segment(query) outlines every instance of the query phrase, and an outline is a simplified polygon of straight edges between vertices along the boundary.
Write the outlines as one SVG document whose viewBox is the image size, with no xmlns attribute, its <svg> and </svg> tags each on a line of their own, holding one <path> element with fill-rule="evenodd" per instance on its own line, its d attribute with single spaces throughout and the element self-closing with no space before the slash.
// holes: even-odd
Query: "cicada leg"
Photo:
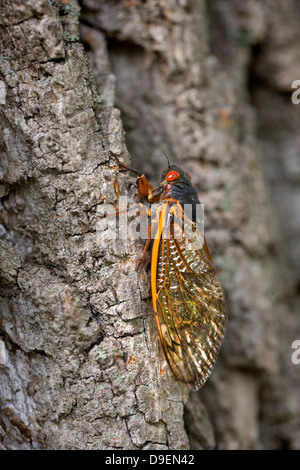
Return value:
<svg viewBox="0 0 300 470">
<path fill-rule="evenodd" d="M 120 168 L 125 170 L 130 171 L 137 175 L 137 183 L 139 196 L 144 199 L 147 199 L 149 194 L 153 191 L 154 187 L 153 186 L 148 180 L 146 176 L 137 170 L 134 169 L 129 167 L 122 163 L 119 159 L 114 153 L 110 151 L 111 155 L 116 159 L 118 164 Z"/>
<path fill-rule="evenodd" d="M 137 175 L 137 187 L 139 196 L 143 199 L 147 200 L 151 203 L 155 202 L 158 200 L 161 193 L 161 188 L 154 189 L 154 187 L 148 180 L 146 176 L 137 170 L 131 168 L 124 165 L 114 153 L 110 152 L 112 156 L 116 159 L 120 168 L 126 170 L 130 171 Z M 147 252 L 151 243 L 151 223 L 148 227 L 147 239 L 140 257 L 136 270 L 139 270 L 145 258 Z M 148 210 L 148 216 L 151 217 L 151 212 L 152 211 Z M 143 204 L 140 205 L 144 208 Z"/>
<path fill-rule="evenodd" d="M 151 241 L 151 224 L 149 224 L 148 228 L 147 239 L 142 252 L 140 256 L 139 262 L 138 262 L 136 270 L 138 271 L 140 268 L 145 258 L 147 252 L 149 248 Z M 148 216 L 149 214 L 150 210 L 149 212 L 148 210 Z"/>
</svg>

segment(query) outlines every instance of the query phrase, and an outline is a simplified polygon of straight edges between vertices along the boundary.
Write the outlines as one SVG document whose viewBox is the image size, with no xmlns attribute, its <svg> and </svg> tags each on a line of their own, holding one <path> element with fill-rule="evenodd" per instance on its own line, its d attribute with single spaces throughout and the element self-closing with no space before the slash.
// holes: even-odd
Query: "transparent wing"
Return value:
<svg viewBox="0 0 300 470">
<path fill-rule="evenodd" d="M 224 293 L 216 276 L 209 251 L 205 239 L 195 231 L 195 226 L 190 220 L 186 219 L 181 223 L 184 216 L 181 206 L 174 203 L 165 209 L 166 216 L 161 228 L 156 244 L 157 261 L 153 265 L 152 276 L 155 280 L 152 284 L 152 292 L 155 315 L 161 342 L 165 356 L 173 372 L 178 379 L 189 384 L 194 389 L 199 389 L 207 379 L 215 363 L 224 336 L 226 321 Z"/>
</svg>

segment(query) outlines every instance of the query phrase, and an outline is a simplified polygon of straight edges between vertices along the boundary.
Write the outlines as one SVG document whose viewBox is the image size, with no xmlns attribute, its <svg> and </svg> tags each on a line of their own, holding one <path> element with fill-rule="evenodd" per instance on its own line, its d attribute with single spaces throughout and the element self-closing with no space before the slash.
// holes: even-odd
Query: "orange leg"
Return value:
<svg viewBox="0 0 300 470">
<path fill-rule="evenodd" d="M 136 270 L 138 271 L 140 268 L 143 262 L 150 245 L 151 241 L 151 224 L 149 224 L 148 229 L 148 237 L 143 249 L 142 253 L 141 254 L 140 259 L 137 266 Z"/>
</svg>

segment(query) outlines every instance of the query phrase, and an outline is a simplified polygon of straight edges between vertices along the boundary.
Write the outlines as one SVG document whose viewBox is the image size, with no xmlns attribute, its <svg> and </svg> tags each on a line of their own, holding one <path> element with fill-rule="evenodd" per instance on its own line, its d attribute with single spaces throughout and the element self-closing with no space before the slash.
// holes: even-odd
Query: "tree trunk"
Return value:
<svg viewBox="0 0 300 470">
<path fill-rule="evenodd" d="M 298 208 L 292 232 L 285 225 L 288 215 L 285 208 L 299 196 L 299 185 L 286 192 L 295 175 L 291 169 L 280 186 L 279 161 L 294 169 L 297 162 L 299 112 L 288 96 L 299 63 L 297 21 L 293 22 L 296 1 L 278 2 L 278 11 L 269 0 L 236 2 L 194 0 L 177 2 L 84 0 L 38 1 L 4 0 L 1 6 L 0 100 L 1 104 L 1 221 L 0 259 L 1 299 L 0 348 L 0 441 L 3 449 L 142 449 L 297 448 L 299 441 L 298 395 L 299 379 L 291 359 L 291 341 L 300 337 L 297 317 L 299 276 L 297 236 L 300 230 Z M 205 231 L 216 270 L 226 293 L 229 322 L 223 348 L 211 378 L 198 393 L 192 393 L 174 378 L 165 361 L 158 340 L 149 289 L 149 271 L 143 267 L 136 272 L 141 246 L 129 239 L 106 239 L 101 231 L 104 203 L 117 204 L 119 194 L 132 196 L 135 181 L 118 167 L 110 151 L 127 164 L 145 172 L 157 183 L 166 164 L 163 152 L 192 174 L 193 182 L 205 207 Z M 287 59 L 283 67 L 281 61 L 282 53 Z"/>
</svg>

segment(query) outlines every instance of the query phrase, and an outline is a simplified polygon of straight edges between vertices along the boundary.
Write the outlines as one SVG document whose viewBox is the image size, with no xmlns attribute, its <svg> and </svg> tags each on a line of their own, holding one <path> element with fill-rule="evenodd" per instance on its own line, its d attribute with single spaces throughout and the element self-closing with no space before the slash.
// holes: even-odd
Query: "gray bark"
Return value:
<svg viewBox="0 0 300 470">
<path fill-rule="evenodd" d="M 1 300 L 0 346 L 0 441 L 3 449 L 132 449 L 299 448 L 299 375 L 291 359 L 291 342 L 300 337 L 296 313 L 299 306 L 299 207 L 290 210 L 299 197 L 299 137 L 299 109 L 291 103 L 289 93 L 299 62 L 296 1 L 274 2 L 201 1 L 163 2 L 82 0 L 79 30 L 79 4 L 73 0 L 63 2 L 6 0 L 1 5 L 0 99 L 1 103 L 1 229 L 0 256 Z M 140 247 L 132 241 L 104 240 L 96 229 L 103 202 L 117 203 L 116 178 L 122 194 L 135 191 L 132 178 L 119 170 L 109 150 L 126 162 L 146 173 L 157 182 L 165 161 L 162 151 L 191 173 L 201 201 L 205 204 L 205 231 L 217 272 L 226 293 L 229 321 L 224 346 L 211 378 L 199 392 L 190 394 L 186 386 L 177 382 L 167 367 L 158 340 L 149 290 L 149 272 L 144 268 L 135 272 Z"/>
</svg>

